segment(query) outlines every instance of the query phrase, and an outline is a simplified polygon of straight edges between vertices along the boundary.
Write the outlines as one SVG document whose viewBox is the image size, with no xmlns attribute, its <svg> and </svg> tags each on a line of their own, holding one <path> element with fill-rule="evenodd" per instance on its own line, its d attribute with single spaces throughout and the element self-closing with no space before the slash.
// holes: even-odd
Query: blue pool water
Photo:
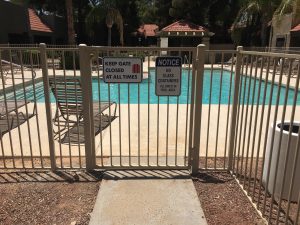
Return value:
<svg viewBox="0 0 300 225">
<path fill-rule="evenodd" d="M 135 104 L 139 102 L 142 104 L 149 104 L 163 103 L 163 104 L 168 102 L 168 97 L 159 97 L 155 95 L 155 70 L 150 70 L 150 74 L 148 79 L 144 79 L 142 83 L 138 84 L 106 84 L 102 80 L 98 84 L 98 79 L 93 79 L 92 87 L 93 91 L 93 100 L 109 101 L 108 94 L 110 90 L 110 100 L 119 103 L 127 103 L 129 102 Z M 204 75 L 203 98 L 203 104 L 220 104 L 228 104 L 229 99 L 229 95 L 232 102 L 233 92 L 234 74 L 231 79 L 230 72 L 224 71 L 221 77 L 221 70 L 214 70 L 212 77 L 210 70 L 206 70 Z M 264 91 L 267 87 L 265 104 L 269 103 L 271 91 L 271 84 L 268 82 L 266 86 L 264 81 L 261 82 L 260 95 L 258 99 L 259 81 L 260 80 L 243 76 L 241 80 L 242 85 L 241 92 L 244 99 L 239 100 L 245 104 L 248 102 L 252 105 L 253 94 L 254 92 L 254 104 L 262 104 Z M 181 95 L 178 97 L 169 97 L 169 103 L 172 104 L 180 103 L 178 104 L 185 104 L 190 101 L 191 90 L 192 70 L 183 70 L 182 77 Z M 44 102 L 43 86 L 42 82 L 36 83 L 36 96 L 38 102 Z M 293 104 L 293 101 L 295 90 L 291 88 L 288 91 L 288 103 L 289 105 Z M 273 93 L 272 104 L 276 104 L 276 101 L 278 93 L 278 85 L 273 85 Z M 28 86 L 26 89 L 26 95 L 27 99 L 32 99 L 34 98 L 32 86 Z M 280 104 L 284 104 L 284 98 L 286 90 L 286 87 L 280 87 Z M 23 89 L 17 90 L 17 99 L 24 99 L 24 93 Z M 297 105 L 298 103 L 300 106 L 300 92 L 298 91 Z M 55 98 L 51 92 L 51 102 L 55 102 Z M 230 87 L 230 83 L 232 84 L 231 93 L 229 93 Z M 138 94 L 140 91 L 140 98 L 138 98 Z M 120 102 L 119 99 L 119 89 L 120 91 Z M 220 88 L 221 80 L 222 82 L 221 90 Z M 250 94 L 248 92 L 250 84 Z M 100 83 L 100 93 L 99 90 L 99 85 Z M 7 96 L 13 96 L 11 94 Z"/>
</svg>

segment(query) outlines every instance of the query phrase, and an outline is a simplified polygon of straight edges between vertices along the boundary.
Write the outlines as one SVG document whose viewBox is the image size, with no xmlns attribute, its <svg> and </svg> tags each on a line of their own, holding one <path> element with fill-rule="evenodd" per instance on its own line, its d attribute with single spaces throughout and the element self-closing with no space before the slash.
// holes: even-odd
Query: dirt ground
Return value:
<svg viewBox="0 0 300 225">
<path fill-rule="evenodd" d="M 230 174 L 223 172 L 218 173 L 214 172 L 212 173 L 200 173 L 195 177 L 193 177 L 194 184 L 199 198 L 201 202 L 207 221 L 209 225 L 224 225 L 228 224 L 233 225 L 241 225 L 264 224 L 263 220 L 260 217 L 250 202 L 234 179 Z"/>
<path fill-rule="evenodd" d="M 10 171 L 0 172 L 0 224 L 7 225 L 18 224 L 16 225 L 31 224 L 64 224 L 69 225 L 88 224 L 103 175 L 103 173 L 97 171 L 90 173 L 83 171 L 54 172 L 46 171 L 32 171 L 22 172 Z M 232 176 L 225 172 L 205 172 L 193 177 L 193 181 L 209 225 L 221 224 L 224 225 L 228 224 L 233 225 L 246 224 L 264 224 L 260 217 L 250 202 Z M 292 221 L 297 209 L 297 204 L 291 204 L 290 216 Z M 258 193 L 259 184 L 255 189 L 255 203 Z M 270 196 L 266 196 L 268 206 L 270 202 Z M 284 201 L 281 209 L 285 210 Z M 250 190 L 253 189 L 252 180 Z M 276 203 L 273 210 L 277 210 Z M 286 218 L 283 212 L 281 217 Z M 263 195 L 259 198 L 263 201 Z M 266 215 L 269 212 L 267 207 Z"/>
<path fill-rule="evenodd" d="M 32 225 L 39 224 L 64 224 L 69 225 L 88 224 L 90 218 L 90 214 L 93 208 L 101 180 L 99 177 L 83 172 L 66 172 L 62 173 L 40 172 L 24 173 L 13 172 L 9 173 L 0 173 L 0 224 L 7 225 L 18 224 L 23 225 L 28 224 Z"/>
</svg>

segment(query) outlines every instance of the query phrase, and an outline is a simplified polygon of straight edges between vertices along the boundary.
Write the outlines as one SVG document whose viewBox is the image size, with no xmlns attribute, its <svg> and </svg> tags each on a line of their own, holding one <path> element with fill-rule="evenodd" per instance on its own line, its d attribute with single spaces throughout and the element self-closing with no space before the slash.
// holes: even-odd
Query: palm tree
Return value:
<svg viewBox="0 0 300 225">
<path fill-rule="evenodd" d="M 123 47 L 124 42 L 123 37 L 123 19 L 119 11 L 120 10 L 118 10 L 114 8 L 108 8 L 106 18 L 106 24 L 108 28 L 108 46 L 111 46 L 111 29 L 114 23 L 115 24 L 116 24 L 120 34 L 120 43 Z"/>
<path fill-rule="evenodd" d="M 95 5 L 94 4 L 92 9 L 88 15 L 86 20 L 87 24 L 87 28 L 92 34 L 94 33 L 92 28 L 93 24 L 98 23 L 105 18 L 106 23 L 108 30 L 108 46 L 111 46 L 111 29 L 114 24 L 116 24 L 118 30 L 120 35 L 120 43 L 123 47 L 124 43 L 123 36 L 123 19 L 121 14 L 119 10 L 114 7 L 113 7 L 111 2 L 103 1 L 103 3 L 101 4 Z"/>
<path fill-rule="evenodd" d="M 266 47 L 267 28 L 269 21 L 272 19 L 274 11 L 275 11 L 279 4 L 279 0 L 248 0 L 244 2 L 244 3 L 238 14 L 238 15 L 233 25 L 233 30 L 235 30 L 241 22 L 242 19 L 245 26 L 247 26 L 251 25 L 255 20 L 255 19 L 259 19 L 260 27 L 260 33 L 261 45 Z"/>
<path fill-rule="evenodd" d="M 66 0 L 65 3 L 66 9 L 67 21 L 68 37 L 68 43 L 71 45 L 75 45 L 75 33 L 74 29 L 73 14 L 73 7 L 72 0 Z"/>
</svg>

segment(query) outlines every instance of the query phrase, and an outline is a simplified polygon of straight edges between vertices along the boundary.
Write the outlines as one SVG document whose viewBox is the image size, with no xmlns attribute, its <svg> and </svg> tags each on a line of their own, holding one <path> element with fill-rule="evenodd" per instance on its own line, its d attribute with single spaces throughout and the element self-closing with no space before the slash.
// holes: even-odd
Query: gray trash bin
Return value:
<svg viewBox="0 0 300 225">
<path fill-rule="evenodd" d="M 284 172 L 285 160 L 287 152 L 289 128 L 290 128 L 291 124 L 289 121 L 283 122 L 283 130 L 281 144 L 279 148 L 280 132 L 281 126 L 281 122 L 277 121 L 275 130 L 274 139 L 272 158 L 270 159 L 271 152 L 273 125 L 270 126 L 268 136 L 266 152 L 264 163 L 263 174 L 262 182 L 266 188 L 267 176 L 269 161 L 271 160 L 269 179 L 268 187 L 267 188 L 270 193 L 275 195 L 276 197 L 280 197 L 280 191 L 282 184 L 284 180 L 283 178 Z M 290 145 L 289 155 L 287 161 L 287 168 L 282 198 L 284 199 L 288 199 L 289 190 L 291 182 L 294 158 L 296 150 L 299 131 L 300 122 L 295 121 L 292 125 L 292 132 L 291 136 Z M 296 172 L 294 181 L 293 190 L 291 197 L 291 201 L 297 201 L 300 188 L 300 152 L 297 161 Z M 277 177 L 275 185 L 274 184 L 275 175 L 276 171 L 276 161 L 279 153 L 280 154 L 278 163 L 277 168 Z"/>
</svg>

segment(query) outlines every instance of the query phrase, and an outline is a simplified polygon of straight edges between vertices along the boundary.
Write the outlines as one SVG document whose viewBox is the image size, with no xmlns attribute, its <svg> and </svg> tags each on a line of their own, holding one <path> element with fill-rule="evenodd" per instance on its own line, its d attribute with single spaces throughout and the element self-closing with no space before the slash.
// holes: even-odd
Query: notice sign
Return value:
<svg viewBox="0 0 300 225">
<path fill-rule="evenodd" d="M 182 62 L 181 57 L 170 57 L 166 56 L 168 57 L 157 57 L 156 60 L 156 81 L 155 85 L 156 93 L 157 96 L 179 96 L 181 93 L 181 80 L 182 66 Z"/>
<path fill-rule="evenodd" d="M 109 83 L 137 83 L 142 82 L 142 60 L 141 58 L 133 57 L 104 57 L 103 60 L 103 74 L 104 82 Z"/>
</svg>

